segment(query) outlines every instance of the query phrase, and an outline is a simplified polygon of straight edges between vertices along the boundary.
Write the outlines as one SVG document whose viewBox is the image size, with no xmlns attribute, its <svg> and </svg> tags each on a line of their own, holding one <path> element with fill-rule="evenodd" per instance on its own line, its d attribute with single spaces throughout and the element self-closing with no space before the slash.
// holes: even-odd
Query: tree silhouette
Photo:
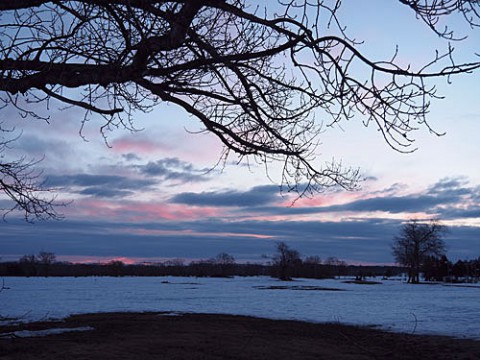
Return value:
<svg viewBox="0 0 480 360">
<path fill-rule="evenodd" d="M 298 251 L 290 248 L 286 243 L 282 242 L 278 242 L 276 245 L 276 252 L 272 258 L 273 264 L 277 271 L 277 276 L 280 280 L 287 281 L 291 280 L 292 276 L 292 271 L 296 265 L 302 264 L 302 260 Z"/>
<path fill-rule="evenodd" d="M 52 194 L 53 189 L 43 186 L 41 179 L 41 174 L 35 168 L 38 162 L 33 160 L 29 161 L 24 158 L 13 160 L 7 159 L 7 152 L 11 144 L 19 137 L 7 137 L 12 134 L 12 129 L 7 129 L 3 128 L 0 122 L 0 192 L 2 192 L 13 202 L 13 206 L 4 207 L 0 201 L 0 212 L 3 212 L 3 218 L 9 213 L 15 211 L 21 212 L 27 221 L 50 219 L 59 219 L 63 216 L 57 212 L 57 207 L 63 204 L 55 202 L 55 195 Z"/>
<path fill-rule="evenodd" d="M 85 1 L 7 0 L 0 3 L 0 90 L 3 106 L 14 106 L 22 116 L 43 117 L 38 106 L 55 101 L 84 110 L 82 125 L 94 116 L 104 117 L 102 132 L 106 137 L 110 128 L 121 127 L 134 129 L 133 116 L 136 111 L 150 111 L 160 103 L 173 103 L 198 119 L 206 132 L 216 135 L 224 146 L 223 161 L 234 151 L 243 161 L 254 161 L 267 165 L 276 160 L 283 164 L 282 183 L 288 189 L 305 196 L 335 185 L 351 190 L 358 185 L 358 169 L 345 168 L 338 162 L 315 163 L 316 148 L 323 127 L 314 117 L 318 111 L 327 126 L 355 117 L 375 126 L 392 148 L 404 152 L 412 151 L 412 132 L 420 126 L 430 128 L 426 118 L 431 100 L 437 98 L 435 88 L 426 83 L 429 78 L 446 77 L 479 69 L 480 62 L 455 63 L 452 46 L 416 69 L 400 65 L 396 54 L 390 59 L 370 59 L 361 52 L 358 42 L 346 33 L 339 15 L 340 1 L 281 1 L 264 10 L 244 0 L 185 0 L 181 1 L 105 0 Z M 406 5 L 431 28 L 447 41 L 455 38 L 449 28 L 437 27 L 441 17 L 460 12 L 473 28 L 479 25 L 479 1 L 398 0 Z"/>
<path fill-rule="evenodd" d="M 428 256 L 424 259 L 422 266 L 422 270 L 424 277 L 425 281 L 440 281 L 449 280 L 449 276 L 452 268 L 452 264 L 445 255 L 440 256 L 442 257 Z"/>
<path fill-rule="evenodd" d="M 419 277 L 420 271 L 425 261 L 431 256 L 439 257 L 445 254 L 445 245 L 443 238 L 447 228 L 439 223 L 437 220 L 433 220 L 428 223 L 421 223 L 416 220 L 410 220 L 401 226 L 398 236 L 394 236 L 394 241 L 392 247 L 392 253 L 397 263 L 407 267 L 408 271 L 408 282 L 413 283 L 419 283 Z"/>
<path fill-rule="evenodd" d="M 52 252 L 41 251 L 37 256 L 38 263 L 43 266 L 43 272 L 44 276 L 48 277 L 49 275 L 50 266 L 56 261 L 56 255 Z"/>
<path fill-rule="evenodd" d="M 28 277 L 29 276 L 33 276 L 37 275 L 37 271 L 36 266 L 37 260 L 35 255 L 31 254 L 28 254 L 23 256 L 19 259 L 19 263 L 21 267 L 23 274 L 24 275 Z"/>
<path fill-rule="evenodd" d="M 212 262 L 218 270 L 217 276 L 226 277 L 232 275 L 235 265 L 235 257 L 225 252 L 219 252 L 212 260 Z"/>
</svg>

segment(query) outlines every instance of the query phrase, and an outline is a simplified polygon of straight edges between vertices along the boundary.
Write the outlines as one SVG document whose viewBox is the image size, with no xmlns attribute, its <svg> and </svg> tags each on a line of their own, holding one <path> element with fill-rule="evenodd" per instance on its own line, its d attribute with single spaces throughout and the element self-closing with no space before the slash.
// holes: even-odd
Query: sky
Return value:
<svg viewBox="0 0 480 360">
<path fill-rule="evenodd" d="M 93 262 L 120 259 L 126 262 L 162 261 L 171 258 L 193 260 L 210 258 L 221 252 L 232 254 L 239 262 L 262 262 L 273 253 L 276 242 L 283 241 L 305 256 L 316 255 L 323 259 L 333 256 L 354 264 L 392 264 L 391 243 L 402 222 L 411 219 L 439 218 L 450 229 L 445 238 L 448 257 L 453 260 L 477 258 L 480 254 L 480 175 L 479 162 L 480 104 L 478 100 L 479 72 L 452 78 L 450 84 L 444 79 L 433 82 L 444 99 L 432 103 L 428 119 L 431 126 L 444 136 L 436 136 L 423 127 L 414 134 L 416 151 L 410 154 L 401 154 L 391 149 L 374 127 L 363 127 L 361 116 L 324 131 L 316 154 L 319 165 L 334 159 L 348 166 L 359 167 L 363 178 L 360 189 L 352 192 L 334 189 L 293 202 L 294 197 L 281 191 L 278 165 L 271 164 L 269 174 L 262 165 L 237 164 L 235 157 L 230 158 L 225 166 L 217 166 L 222 146 L 213 135 L 192 133 L 201 129 L 199 122 L 171 104 L 160 103 L 151 113 L 136 113 L 134 118 L 135 133 L 121 128 L 110 132 L 107 144 L 100 133 L 101 120 L 94 118 L 79 132 L 83 115 L 81 111 L 52 102 L 48 108 L 49 122 L 30 118 L 24 119 L 12 108 L 0 109 L 2 118 L 22 135 L 12 146 L 8 156 L 43 160 L 39 165 L 49 185 L 58 189 L 58 199 L 70 203 L 61 210 L 65 220 L 27 223 L 10 214 L 0 226 L 0 258 L 14 261 L 23 255 L 47 251 L 54 252 L 60 261 Z M 369 57 L 377 60 L 390 58 L 398 44 L 400 61 L 419 66 L 435 56 L 435 49 L 445 50 L 448 43 L 440 39 L 407 8 L 397 1 L 364 0 L 344 3 L 339 13 L 348 33 L 365 43 L 359 47 Z M 458 60 L 478 61 L 474 54 L 480 40 L 479 31 L 470 31 L 459 18 L 451 18 L 451 24 L 458 34 L 470 36 L 466 41 L 452 43 Z"/>
</svg>

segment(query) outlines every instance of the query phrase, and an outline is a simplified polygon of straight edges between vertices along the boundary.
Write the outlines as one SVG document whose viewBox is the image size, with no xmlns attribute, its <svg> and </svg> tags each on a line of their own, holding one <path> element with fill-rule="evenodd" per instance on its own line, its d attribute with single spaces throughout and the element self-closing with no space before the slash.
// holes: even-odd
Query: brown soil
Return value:
<svg viewBox="0 0 480 360">
<path fill-rule="evenodd" d="M 412 335 L 384 332 L 370 328 L 347 326 L 336 324 L 315 324 L 296 321 L 281 321 L 228 315 L 189 314 L 178 316 L 167 316 L 156 313 L 103 313 L 73 316 L 62 322 L 33 323 L 12 327 L 0 326 L 0 334 L 20 330 L 36 330 L 58 327 L 63 328 L 92 326 L 94 331 L 73 332 L 34 338 L 0 337 L 0 359 L 47 359 L 51 360 L 62 359 L 210 359 L 376 359 L 480 359 L 480 341 L 457 339 L 445 337 Z"/>
</svg>

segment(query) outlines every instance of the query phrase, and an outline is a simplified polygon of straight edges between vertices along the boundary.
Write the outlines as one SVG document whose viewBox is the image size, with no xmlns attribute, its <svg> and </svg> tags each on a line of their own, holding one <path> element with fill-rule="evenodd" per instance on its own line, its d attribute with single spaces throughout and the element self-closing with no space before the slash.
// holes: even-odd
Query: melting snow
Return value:
<svg viewBox="0 0 480 360">
<path fill-rule="evenodd" d="M 353 324 L 378 326 L 386 330 L 427 334 L 439 334 L 480 339 L 480 286 L 463 287 L 438 285 L 411 285 L 398 281 L 390 280 L 378 285 L 368 285 L 350 284 L 337 280 L 298 279 L 294 282 L 284 283 L 268 277 L 238 277 L 231 279 L 207 278 L 195 279 L 195 286 L 191 286 L 192 278 L 168 277 L 80 277 L 76 278 L 6 278 L 5 282 L 9 289 L 0 293 L 0 316 L 29 321 L 64 318 L 72 314 L 99 312 L 136 311 L 217 313 L 255 316 L 277 319 L 294 319 L 315 322 L 339 322 Z M 339 289 L 345 291 L 326 291 L 326 289 Z"/>
<path fill-rule="evenodd" d="M 0 334 L 0 337 L 39 337 L 70 332 L 87 331 L 91 331 L 95 329 L 92 327 L 79 327 L 75 328 L 55 328 L 40 330 L 28 331 L 30 330 L 14 331 L 16 332 L 6 333 Z"/>
</svg>

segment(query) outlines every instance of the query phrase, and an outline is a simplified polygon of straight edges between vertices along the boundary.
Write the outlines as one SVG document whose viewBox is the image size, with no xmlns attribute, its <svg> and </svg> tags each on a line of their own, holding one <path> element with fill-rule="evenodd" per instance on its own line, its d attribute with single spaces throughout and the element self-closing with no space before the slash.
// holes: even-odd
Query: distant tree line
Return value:
<svg viewBox="0 0 480 360">
<path fill-rule="evenodd" d="M 281 280 L 286 281 L 290 280 L 295 277 L 314 278 L 329 278 L 339 276 L 351 275 L 348 270 L 347 263 L 335 257 L 328 257 L 323 263 L 319 256 L 309 256 L 302 260 L 300 253 L 296 250 L 291 248 L 284 242 L 277 242 L 275 248 L 276 252 L 271 257 L 271 275 Z"/>
<path fill-rule="evenodd" d="M 319 256 L 308 256 L 302 259 L 299 252 L 281 242 L 276 244 L 276 251 L 271 257 L 263 256 L 269 260 L 267 264 L 247 263 L 237 263 L 233 256 L 224 252 L 219 253 L 213 258 L 186 263 L 183 259 L 173 259 L 160 263 L 126 264 L 121 261 L 116 260 L 103 264 L 94 264 L 59 262 L 53 253 L 42 252 L 37 255 L 24 255 L 17 261 L 0 263 L 0 276 L 140 276 L 181 276 L 212 277 L 253 276 L 270 276 L 283 280 L 290 280 L 297 277 L 304 278 L 333 278 L 337 276 L 353 276 L 357 277 L 378 276 L 391 276 L 400 274 L 405 270 L 401 267 L 387 266 L 357 266 L 349 265 L 335 257 L 329 257 L 322 261 Z"/>
<path fill-rule="evenodd" d="M 438 257 L 430 256 L 425 259 L 422 270 L 426 281 L 435 281 L 458 282 L 478 282 L 480 279 L 480 257 L 472 260 L 458 260 L 457 262 L 453 263 L 445 256 Z"/>
<path fill-rule="evenodd" d="M 30 254 L 22 256 L 19 260 L 19 266 L 22 270 L 25 276 L 37 276 L 35 275 L 44 276 L 49 276 L 52 265 L 56 262 L 56 255 L 51 252 L 41 251 L 36 255 Z"/>
<path fill-rule="evenodd" d="M 354 277 L 358 281 L 362 281 L 369 277 L 380 277 L 385 278 L 407 274 L 409 282 L 416 283 L 422 274 L 426 281 L 475 282 L 480 280 L 480 257 L 474 260 L 459 260 L 453 264 L 446 256 L 443 242 L 439 237 L 435 241 L 425 240 L 430 236 L 439 236 L 438 227 L 430 228 L 431 224 L 420 224 L 410 221 L 404 225 L 399 236 L 395 237 L 393 249 L 404 256 L 405 262 L 398 261 L 402 266 L 371 266 L 349 265 L 344 261 L 334 257 L 327 257 L 324 261 L 317 255 L 302 257 L 300 253 L 283 242 L 276 243 L 274 252 L 271 256 L 263 255 L 267 262 L 263 264 L 253 263 L 237 263 L 234 257 L 224 251 L 211 258 L 187 263 L 182 259 L 171 259 L 161 263 L 126 264 L 118 260 L 113 260 L 107 263 L 73 263 L 56 261 L 56 256 L 53 252 L 41 251 L 36 255 L 30 254 L 22 256 L 18 261 L 0 262 L 0 276 L 150 276 L 222 277 L 245 276 L 270 276 L 286 281 L 296 278 L 311 278 L 322 279 L 343 276 Z M 417 237 L 423 241 L 405 241 L 406 236 Z M 431 245 L 438 246 L 436 251 L 427 250 Z M 412 259 L 413 253 L 420 258 Z"/>
<path fill-rule="evenodd" d="M 82 263 L 54 262 L 49 264 L 47 272 L 44 265 L 36 259 L 33 261 L 24 261 L 6 262 L 0 263 L 0 276 L 24 276 L 28 277 L 39 276 L 153 276 L 186 276 L 209 277 L 251 276 L 262 275 L 270 275 L 269 266 L 260 264 L 254 264 L 220 263 L 214 262 L 210 259 L 195 261 L 187 264 L 181 259 L 175 259 L 160 263 L 125 264 L 124 262 L 116 260 L 105 263 Z"/>
</svg>

